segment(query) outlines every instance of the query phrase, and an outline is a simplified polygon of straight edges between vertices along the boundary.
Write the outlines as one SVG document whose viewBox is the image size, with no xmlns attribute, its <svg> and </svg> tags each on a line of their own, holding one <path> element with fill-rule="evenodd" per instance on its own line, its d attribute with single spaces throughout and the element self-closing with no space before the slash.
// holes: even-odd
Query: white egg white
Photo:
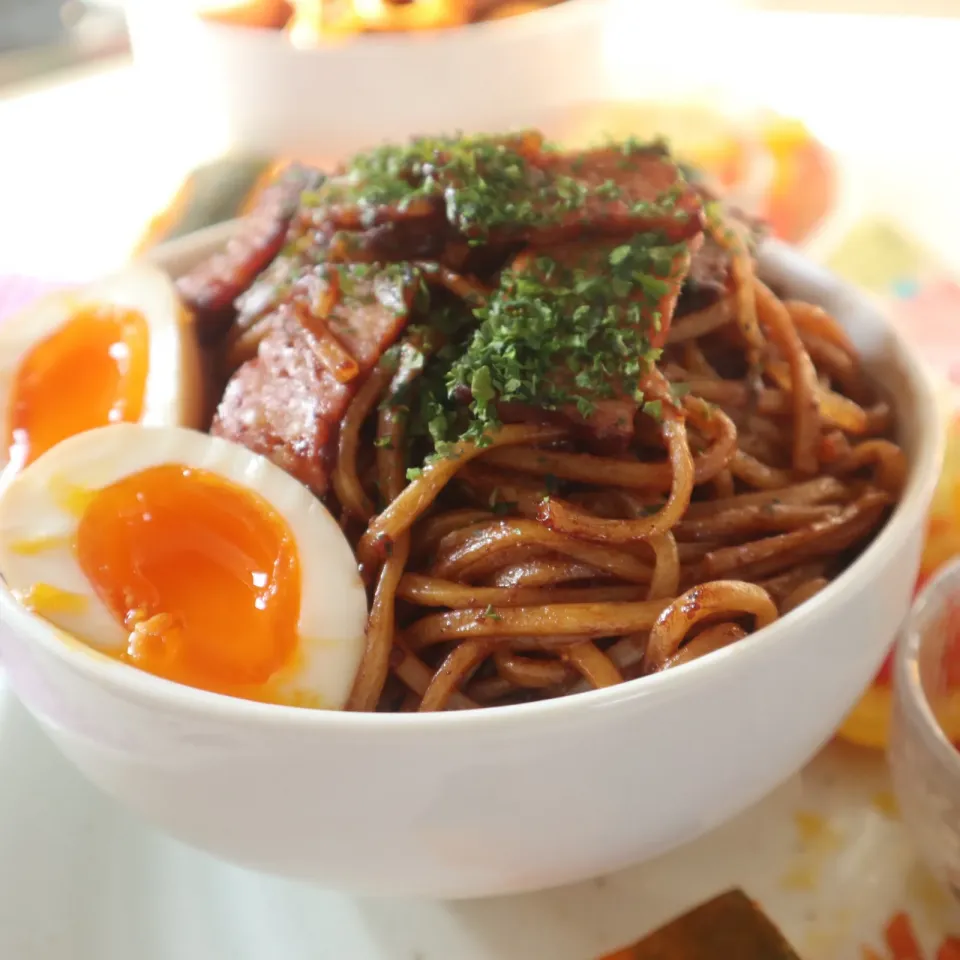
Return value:
<svg viewBox="0 0 960 960">
<path fill-rule="evenodd" d="M 347 700 L 363 653 L 368 603 L 350 545 L 330 513 L 304 486 L 266 459 L 233 442 L 185 428 L 119 424 L 88 431 L 62 441 L 16 475 L 0 495 L 0 573 L 16 597 L 29 598 L 39 588 L 67 602 L 54 602 L 34 611 L 63 631 L 103 651 L 116 654 L 127 648 L 128 632 L 100 600 L 78 564 L 75 546 L 78 524 L 91 494 L 128 476 L 153 467 L 172 464 L 209 471 L 264 498 L 285 520 L 295 537 L 302 580 L 298 651 L 293 664 L 282 669 L 269 683 L 270 699 L 285 704 L 314 704 L 333 709 L 341 708 Z"/>
<path fill-rule="evenodd" d="M 144 263 L 132 263 L 113 275 L 80 289 L 49 294 L 0 324 L 0 439 L 8 436 L 11 395 L 21 363 L 36 344 L 55 333 L 81 311 L 94 306 L 118 306 L 137 311 L 145 318 L 148 329 L 148 368 L 140 422 L 146 425 L 199 427 L 204 414 L 205 398 L 200 354 L 192 324 L 192 317 L 182 304 L 172 279 L 157 267 Z M 8 462 L 9 452 L 5 442 L 0 442 L 0 469 Z M 70 385 L 59 385 L 68 400 Z"/>
</svg>

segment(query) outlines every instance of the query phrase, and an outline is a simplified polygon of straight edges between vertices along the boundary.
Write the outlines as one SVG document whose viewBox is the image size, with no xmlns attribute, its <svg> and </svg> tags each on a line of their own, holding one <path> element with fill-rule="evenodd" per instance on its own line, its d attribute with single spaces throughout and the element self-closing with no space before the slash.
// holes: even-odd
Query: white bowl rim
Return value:
<svg viewBox="0 0 960 960">
<path fill-rule="evenodd" d="M 904 701 L 905 721 L 920 728 L 920 734 L 929 751 L 933 752 L 939 765 L 960 782 L 960 752 L 949 739 L 936 717 L 923 687 L 918 663 L 923 642 L 923 626 L 933 610 L 942 605 L 941 595 L 947 593 L 960 601 L 960 556 L 942 566 L 925 585 L 915 599 L 904 625 L 895 649 L 894 672 L 897 696 Z"/>
<path fill-rule="evenodd" d="M 459 730 L 490 731 L 520 721 L 530 729 L 535 724 L 553 724 L 559 718 L 585 719 L 585 714 L 610 709 L 626 701 L 673 694 L 679 684 L 707 684 L 717 671 L 734 668 L 738 662 L 798 628 L 813 609 L 835 608 L 852 585 L 869 583 L 886 555 L 897 548 L 925 518 L 927 508 L 940 475 L 944 436 L 932 379 L 912 347 L 879 308 L 852 287 L 781 242 L 767 241 L 760 252 L 794 275 L 802 271 L 824 289 L 852 294 L 886 330 L 917 400 L 916 447 L 903 497 L 869 547 L 820 593 L 770 625 L 719 651 L 676 668 L 608 687 L 543 701 L 471 710 L 424 713 L 392 713 L 329 711 L 261 703 L 218 694 L 170 682 L 122 663 L 80 643 L 65 643 L 59 630 L 20 606 L 0 577 L 0 619 L 55 658 L 117 694 L 186 714 L 201 714 L 244 726 L 286 726 L 300 730 L 349 731 L 404 737 L 409 730 L 439 735 Z M 191 260 L 230 236 L 233 225 L 227 222 L 183 237 L 153 251 L 150 259 L 166 264 Z"/>
</svg>

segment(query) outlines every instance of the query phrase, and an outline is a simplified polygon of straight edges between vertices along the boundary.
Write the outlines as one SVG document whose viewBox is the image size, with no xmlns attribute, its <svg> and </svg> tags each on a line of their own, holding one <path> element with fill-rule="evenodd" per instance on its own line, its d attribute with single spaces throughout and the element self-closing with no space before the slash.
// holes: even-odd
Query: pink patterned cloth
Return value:
<svg viewBox="0 0 960 960">
<path fill-rule="evenodd" d="M 952 279 L 937 277 L 919 288 L 912 296 L 894 301 L 892 305 L 892 315 L 932 367 L 960 387 L 960 285 Z"/>
<path fill-rule="evenodd" d="M 44 294 L 63 285 L 15 275 L 13 276 L 0 276 L 0 321 Z"/>
</svg>

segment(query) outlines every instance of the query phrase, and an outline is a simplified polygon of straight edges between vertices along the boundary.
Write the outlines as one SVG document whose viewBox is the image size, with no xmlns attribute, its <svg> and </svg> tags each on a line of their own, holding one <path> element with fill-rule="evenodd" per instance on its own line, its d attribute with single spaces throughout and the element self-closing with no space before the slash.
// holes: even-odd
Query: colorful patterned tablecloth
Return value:
<svg viewBox="0 0 960 960">
<path fill-rule="evenodd" d="M 960 554 L 960 286 L 934 254 L 895 223 L 881 219 L 865 218 L 840 240 L 825 262 L 839 274 L 882 300 L 888 312 L 922 354 L 940 385 L 947 442 L 944 470 L 932 505 L 918 588 L 944 563 Z M 891 709 L 890 675 L 888 664 L 841 728 L 840 734 L 854 743 L 876 748 L 886 745 Z M 956 691 L 957 707 L 946 712 L 952 718 L 960 718 L 960 691 Z M 960 726 L 947 731 L 950 737 L 960 743 Z"/>
</svg>

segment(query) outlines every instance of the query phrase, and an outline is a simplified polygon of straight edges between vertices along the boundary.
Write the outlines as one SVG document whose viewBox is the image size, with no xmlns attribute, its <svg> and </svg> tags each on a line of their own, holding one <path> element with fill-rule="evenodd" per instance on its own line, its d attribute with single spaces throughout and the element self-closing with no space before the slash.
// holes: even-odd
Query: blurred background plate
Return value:
<svg viewBox="0 0 960 960">
<path fill-rule="evenodd" d="M 323 161 L 370 144 L 418 133 L 499 127 L 519 117 L 527 105 L 546 110 L 605 92 L 603 40 L 608 0 L 571 0 L 521 16 L 445 30 L 357 36 L 321 47 L 297 48 L 284 32 L 227 25 L 198 18 L 188 4 L 133 0 L 128 10 L 132 46 L 150 104 L 159 111 L 205 116 L 208 123 L 218 124 L 226 149 L 306 156 Z"/>
</svg>

